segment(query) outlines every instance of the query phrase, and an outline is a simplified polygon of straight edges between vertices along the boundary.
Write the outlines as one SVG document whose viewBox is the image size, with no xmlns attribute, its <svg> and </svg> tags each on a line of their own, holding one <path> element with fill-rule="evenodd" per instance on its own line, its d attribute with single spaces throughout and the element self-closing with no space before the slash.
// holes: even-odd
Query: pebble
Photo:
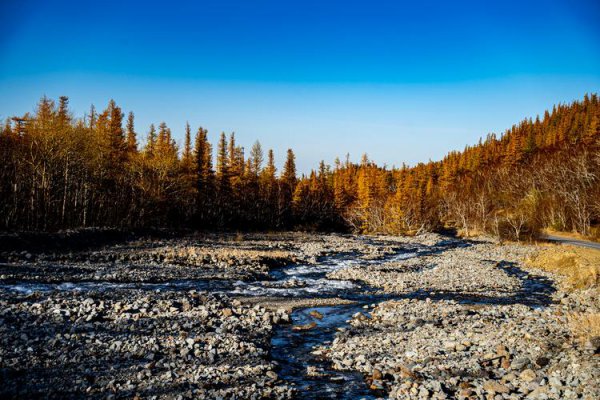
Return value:
<svg viewBox="0 0 600 400">
<path fill-rule="evenodd" d="M 297 331 L 304 331 L 312 329 L 316 327 L 317 326 L 316 322 L 310 322 L 310 323 L 302 325 L 296 325 L 292 327 L 292 330 Z"/>
<path fill-rule="evenodd" d="M 310 312 L 309 315 L 319 320 L 323 319 L 323 315 L 318 311 L 314 310 Z"/>
<path fill-rule="evenodd" d="M 328 357 L 336 369 L 362 371 L 373 390 L 383 391 L 391 398 L 446 398 L 452 395 L 482 398 L 600 398 L 598 379 L 600 338 L 591 338 L 585 343 L 574 343 L 566 316 L 576 312 L 600 312 L 599 296 L 591 292 L 565 293 L 552 274 L 528 270 L 521 261 L 536 250 L 531 246 L 516 244 L 500 245 L 484 238 L 467 242 L 434 234 L 405 237 L 383 236 L 360 241 L 353 236 L 289 234 L 271 236 L 255 234 L 238 243 L 218 235 L 181 239 L 141 240 L 129 246 L 111 245 L 95 250 L 56 253 L 4 252 L 0 257 L 15 264 L 0 264 L 0 280 L 11 281 L 77 282 L 81 281 L 146 282 L 212 278 L 249 280 L 264 278 L 271 268 L 293 262 L 315 262 L 321 255 L 355 251 L 363 260 L 377 259 L 399 248 L 419 256 L 365 266 L 352 266 L 327 274 L 331 278 L 366 282 L 387 295 L 397 295 L 401 298 L 367 306 L 350 320 L 349 326 L 337 328 L 335 340 L 321 350 L 320 357 Z M 274 323 L 290 322 L 288 311 L 245 306 L 239 301 L 200 292 L 147 292 L 139 290 L 43 293 L 27 292 L 17 294 L 0 289 L 0 370 L 18 372 L 0 387 L 0 397 L 33 397 L 65 395 L 69 397 L 142 397 L 154 393 L 168 393 L 165 398 L 290 398 L 295 390 L 278 377 L 276 364 L 269 359 L 269 340 Z M 316 321 L 290 328 L 298 332 L 315 328 Z M 306 374 L 319 377 L 324 371 L 308 366 Z M 184 389 L 164 392 L 175 382 Z M 311 316 L 320 321 L 317 310 Z M 62 371 L 44 375 L 41 371 Z"/>
<path fill-rule="evenodd" d="M 519 378 L 525 382 L 531 382 L 536 379 L 537 376 L 535 372 L 534 371 L 530 369 L 526 369 L 519 374 Z"/>
</svg>

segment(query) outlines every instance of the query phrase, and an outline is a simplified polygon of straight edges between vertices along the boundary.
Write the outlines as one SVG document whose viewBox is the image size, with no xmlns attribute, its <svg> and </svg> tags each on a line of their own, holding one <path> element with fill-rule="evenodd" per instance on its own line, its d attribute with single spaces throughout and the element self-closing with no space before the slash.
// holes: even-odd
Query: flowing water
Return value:
<svg viewBox="0 0 600 400">
<path fill-rule="evenodd" d="M 331 364 L 319 355 L 312 355 L 314 349 L 331 343 L 338 329 L 347 326 L 347 322 L 355 313 L 363 311 L 363 306 L 385 300 L 390 296 L 377 295 L 370 287 L 355 282 L 327 279 L 326 274 L 335 270 L 355 265 L 366 265 L 383 262 L 384 260 L 368 261 L 357 258 L 353 255 L 343 255 L 323 258 L 316 266 L 295 265 L 273 273 L 276 281 L 289 286 L 291 281 L 300 287 L 296 289 L 287 289 L 290 294 L 311 295 L 320 298 L 333 296 L 356 301 L 352 304 L 296 309 L 291 316 L 293 325 L 305 325 L 316 322 L 314 329 L 296 331 L 287 326 L 278 326 L 272 340 L 272 358 L 280 364 L 280 377 L 288 382 L 295 384 L 303 399 L 331 398 L 342 399 L 373 399 L 383 395 L 369 390 L 362 373 L 333 370 Z M 416 253 L 401 252 L 385 257 L 385 261 L 401 260 L 416 256 Z M 318 312 L 322 317 L 315 317 L 314 311 Z M 311 375 L 307 373 L 309 368 L 315 372 Z"/>
<path fill-rule="evenodd" d="M 377 397 L 368 387 L 362 374 L 357 372 L 343 372 L 333 370 L 329 362 L 321 357 L 311 354 L 316 347 L 330 344 L 333 339 L 338 328 L 345 326 L 347 321 L 354 314 L 362 309 L 358 304 L 332 306 L 297 309 L 292 313 L 293 324 L 307 324 L 311 322 L 318 322 L 315 328 L 305 331 L 294 331 L 288 327 L 282 326 L 277 329 L 272 340 L 272 358 L 280 364 L 280 377 L 290 383 L 295 384 L 302 398 L 308 399 L 325 398 L 348 399 L 355 399 L 359 398 L 372 399 Z M 310 313 L 314 311 L 319 312 L 323 317 L 319 322 Z M 307 372 L 308 367 L 314 369 L 316 376 L 310 376 Z"/>
</svg>

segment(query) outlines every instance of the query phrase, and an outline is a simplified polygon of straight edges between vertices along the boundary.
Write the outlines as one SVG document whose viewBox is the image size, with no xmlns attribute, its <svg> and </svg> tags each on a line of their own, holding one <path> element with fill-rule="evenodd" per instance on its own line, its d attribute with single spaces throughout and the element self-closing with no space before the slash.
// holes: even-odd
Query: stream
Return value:
<svg viewBox="0 0 600 400">
<path fill-rule="evenodd" d="M 273 271 L 270 275 L 274 278 L 275 288 L 271 282 L 265 287 L 264 282 L 252 283 L 243 288 L 237 288 L 244 294 L 254 294 L 264 296 L 308 297 L 317 298 L 336 297 L 351 300 L 356 303 L 331 306 L 297 308 L 291 313 L 292 326 L 316 324 L 312 329 L 298 331 L 284 325 L 276 327 L 272 340 L 271 358 L 280 365 L 280 377 L 290 383 L 294 384 L 304 399 L 332 398 L 339 399 L 375 399 L 385 394 L 370 390 L 362 373 L 333 370 L 327 359 L 311 353 L 318 347 L 329 345 L 333 340 L 338 329 L 345 327 L 354 314 L 363 311 L 365 305 L 376 303 L 390 298 L 390 296 L 377 295 L 373 289 L 361 283 L 328 279 L 327 273 L 354 265 L 366 265 L 410 258 L 418 254 L 413 252 L 399 252 L 377 260 L 361 260 L 353 254 L 348 254 L 324 257 L 315 265 L 294 265 Z M 316 373 L 311 376 L 306 373 L 309 367 Z"/>
</svg>

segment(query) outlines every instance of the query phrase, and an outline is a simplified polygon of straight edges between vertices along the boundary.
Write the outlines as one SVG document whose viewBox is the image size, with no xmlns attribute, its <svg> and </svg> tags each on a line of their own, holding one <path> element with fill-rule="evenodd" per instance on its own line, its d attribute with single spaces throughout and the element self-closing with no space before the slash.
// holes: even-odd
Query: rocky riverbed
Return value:
<svg viewBox="0 0 600 400">
<path fill-rule="evenodd" d="M 571 314 L 596 314 L 600 309 L 600 301 L 595 290 L 568 292 L 562 290 L 559 277 L 541 271 L 524 269 L 523 259 L 538 250 L 534 246 L 496 244 L 485 241 L 466 241 L 460 246 L 445 250 L 440 248 L 403 261 L 373 265 L 363 268 L 353 267 L 330 273 L 331 278 L 363 280 L 385 292 L 397 295 L 398 299 L 380 303 L 353 316 L 347 329 L 342 329 L 331 346 L 321 349 L 339 370 L 357 370 L 365 373 L 373 389 L 384 389 L 391 398 L 456 398 L 531 399 L 600 398 L 600 337 L 579 343 L 574 336 L 569 321 Z M 419 237 L 411 242 L 418 245 Z"/>
<path fill-rule="evenodd" d="M 67 245 L 4 249 L 0 253 L 0 397 L 103 398 L 446 398 L 518 399 L 523 398 L 599 398 L 599 337 L 577 335 L 573 327 L 574 316 L 598 315 L 600 302 L 597 289 L 569 291 L 554 274 L 526 267 L 524 260 L 540 250 L 532 245 L 501 245 L 485 239 L 464 240 L 432 234 L 412 237 L 288 234 L 188 235 L 184 237 L 137 238 L 69 250 Z"/>
<path fill-rule="evenodd" d="M 46 397 L 57 398 L 104 397 L 177 398 L 231 397 L 250 398 L 285 398 L 291 396 L 291 389 L 279 380 L 273 362 L 269 360 L 269 340 L 273 324 L 289 320 L 286 312 L 269 312 L 259 306 L 242 306 L 240 302 L 196 292 L 153 292 L 129 290 L 114 292 L 61 292 L 25 295 L 9 295 L 5 292 L 0 293 L 0 362 L 0 396 L 20 398 Z"/>
</svg>

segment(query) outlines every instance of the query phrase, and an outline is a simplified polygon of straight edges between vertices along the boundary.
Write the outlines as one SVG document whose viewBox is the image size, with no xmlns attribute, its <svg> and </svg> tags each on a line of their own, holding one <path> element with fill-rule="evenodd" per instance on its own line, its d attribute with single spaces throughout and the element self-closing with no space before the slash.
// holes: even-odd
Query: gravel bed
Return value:
<svg viewBox="0 0 600 400">
<path fill-rule="evenodd" d="M 500 245 L 485 240 L 466 242 L 458 247 L 439 245 L 443 238 L 428 237 L 403 239 L 424 256 L 362 268 L 352 267 L 331 273 L 330 278 L 361 280 L 397 296 L 397 300 L 383 302 L 354 315 L 347 329 L 342 328 L 331 345 L 317 350 L 328 356 L 336 369 L 362 371 L 374 390 L 384 390 L 390 398 L 407 399 L 429 398 L 490 399 L 600 399 L 600 340 L 578 343 L 569 328 L 569 316 L 573 313 L 597 313 L 600 309 L 600 300 L 597 291 L 563 292 L 559 276 L 523 267 L 523 259 L 537 250 L 532 246 L 512 244 Z"/>
<path fill-rule="evenodd" d="M 181 293 L 167 292 L 151 293 L 131 290 L 124 292 L 35 294 L 22 297 L 0 291 L 0 398 L 44 398 L 131 398 L 135 397 L 150 398 L 289 398 L 293 391 L 279 380 L 268 355 L 273 324 L 288 321 L 286 311 L 268 311 L 259 306 L 243 306 L 240 302 L 193 291 Z"/>
</svg>

